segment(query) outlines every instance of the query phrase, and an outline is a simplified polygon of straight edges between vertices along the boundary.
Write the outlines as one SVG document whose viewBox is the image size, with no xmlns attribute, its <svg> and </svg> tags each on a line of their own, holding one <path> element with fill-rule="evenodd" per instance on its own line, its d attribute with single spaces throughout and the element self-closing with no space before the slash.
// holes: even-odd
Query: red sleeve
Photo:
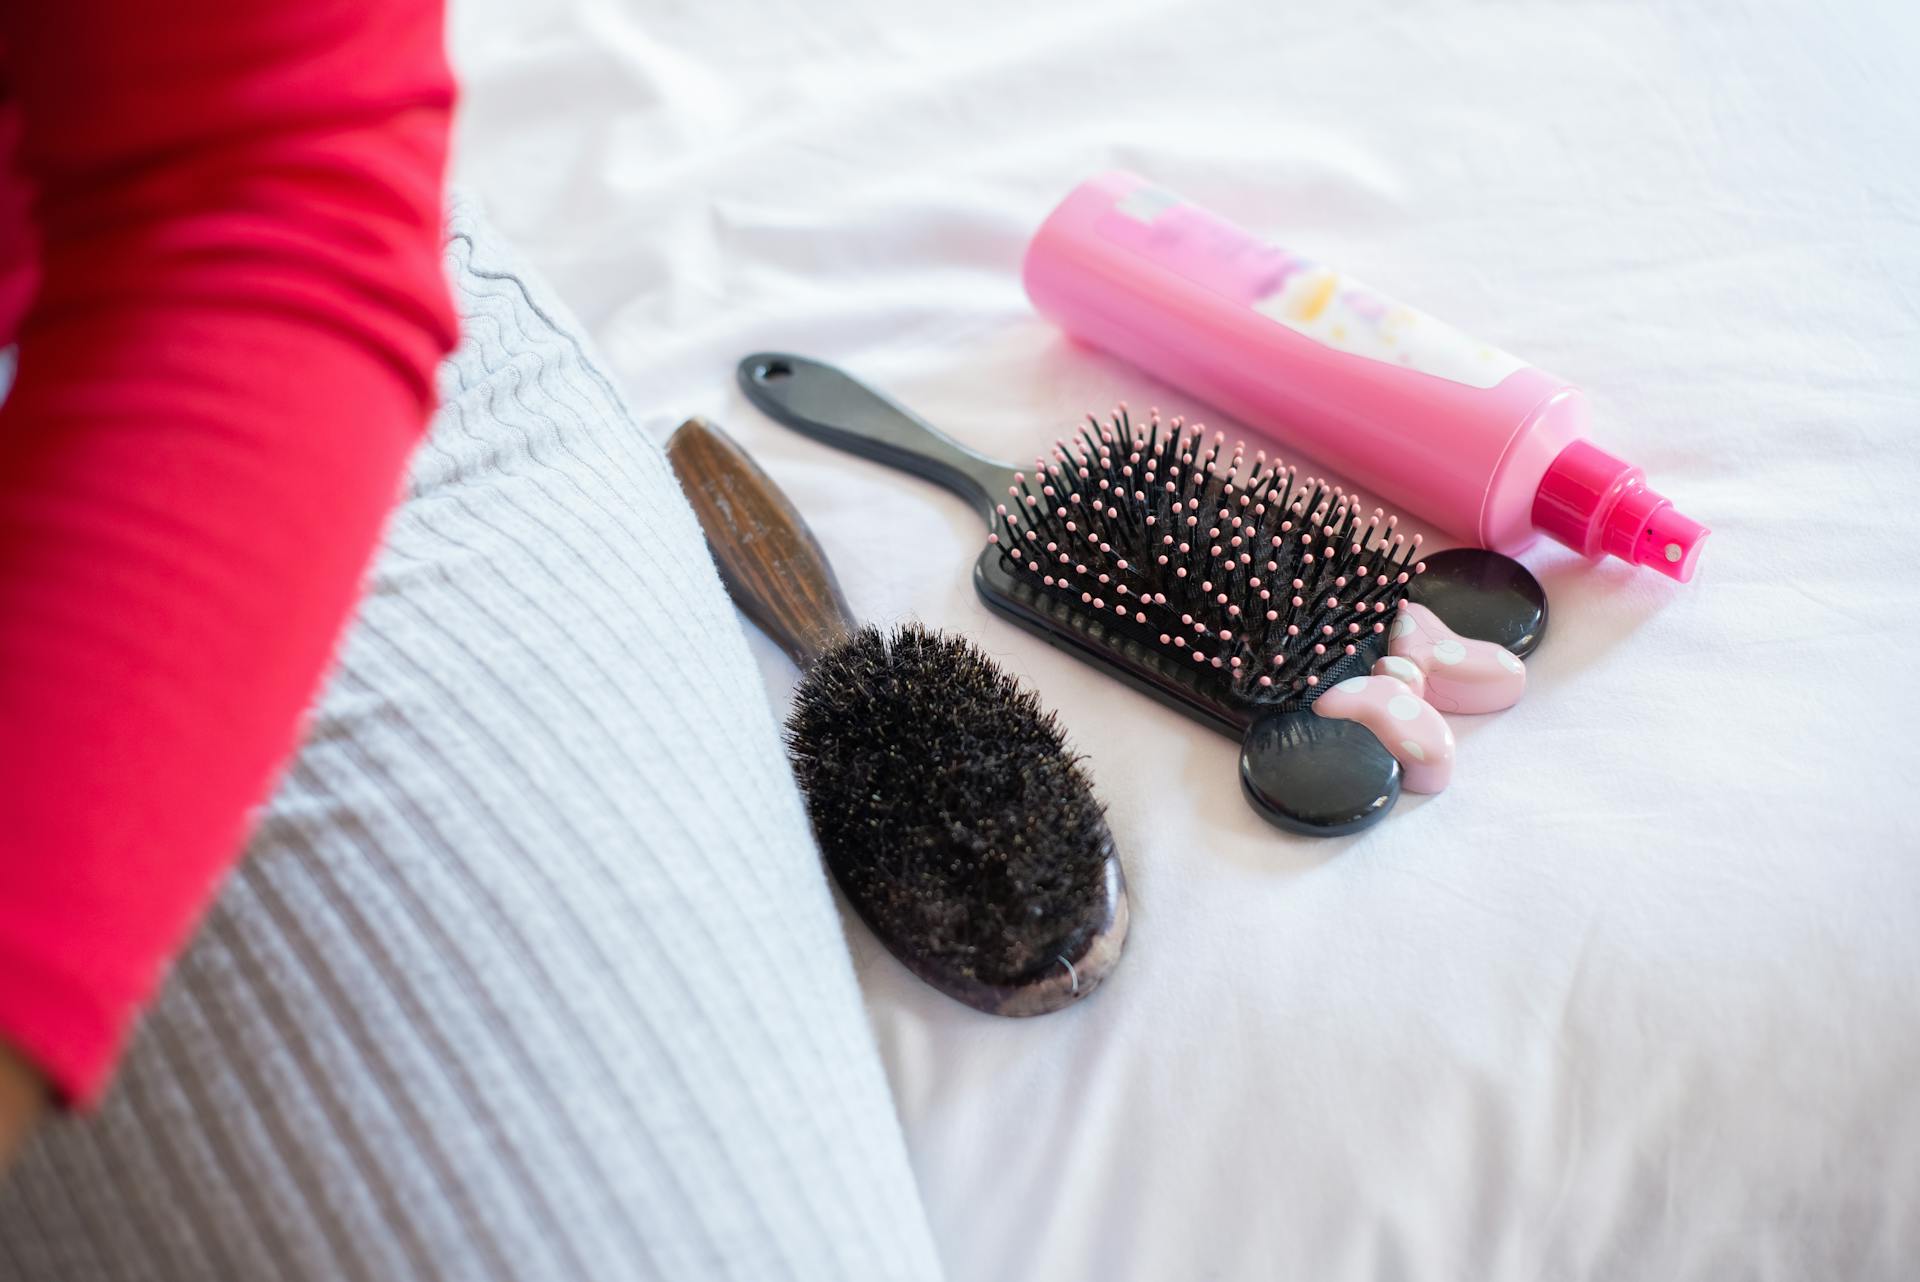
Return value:
<svg viewBox="0 0 1920 1282">
<path fill-rule="evenodd" d="M 41 289 L 19 332 L 18 378 L 0 413 L 0 1036 L 43 1069 L 63 1097 L 84 1104 L 98 1096 L 123 1038 L 237 854 L 250 808 L 264 799 L 329 659 L 431 403 L 433 367 L 454 336 L 440 260 L 441 183 L 452 94 L 438 0 L 37 0 L 0 6 L 0 46 L 24 126 L 19 166 L 38 189 Z"/>
</svg>

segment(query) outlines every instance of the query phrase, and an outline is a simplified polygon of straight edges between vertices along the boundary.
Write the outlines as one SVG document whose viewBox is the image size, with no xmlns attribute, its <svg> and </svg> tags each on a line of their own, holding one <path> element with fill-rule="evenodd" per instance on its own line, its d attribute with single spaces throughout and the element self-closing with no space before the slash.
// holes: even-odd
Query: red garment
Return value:
<svg viewBox="0 0 1920 1282">
<path fill-rule="evenodd" d="M 0 0 L 0 345 L 18 339 L 18 377 L 0 412 L 0 1037 L 38 1065 L 66 1099 L 86 1104 L 102 1089 L 121 1041 L 238 853 L 250 808 L 266 797 L 330 656 L 433 400 L 433 368 L 455 333 L 440 262 L 441 185 L 452 97 L 439 0 Z"/>
</svg>

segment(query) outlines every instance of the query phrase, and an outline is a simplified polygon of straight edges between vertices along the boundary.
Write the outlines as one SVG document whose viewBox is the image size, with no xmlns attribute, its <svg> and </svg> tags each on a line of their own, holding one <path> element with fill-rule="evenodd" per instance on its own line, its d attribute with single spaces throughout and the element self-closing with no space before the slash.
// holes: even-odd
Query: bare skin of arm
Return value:
<svg viewBox="0 0 1920 1282">
<path fill-rule="evenodd" d="M 5 1173 L 18 1147 L 30 1131 L 46 1105 L 46 1091 L 41 1077 L 4 1044 L 0 1044 L 0 1179 L 4 1179 Z"/>
</svg>

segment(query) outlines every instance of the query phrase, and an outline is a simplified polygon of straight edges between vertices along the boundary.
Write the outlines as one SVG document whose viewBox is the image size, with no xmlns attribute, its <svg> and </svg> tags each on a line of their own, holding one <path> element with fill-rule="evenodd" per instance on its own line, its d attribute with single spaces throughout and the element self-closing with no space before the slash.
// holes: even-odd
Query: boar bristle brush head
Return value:
<svg viewBox="0 0 1920 1282">
<path fill-rule="evenodd" d="M 1102 923 L 1088 918 L 1085 905 L 1104 901 L 1113 848 L 1101 807 L 1051 712 L 977 647 L 963 639 L 908 624 L 888 633 L 866 626 L 822 655 L 803 676 L 787 723 L 790 752 L 824 857 L 851 902 L 882 939 L 912 940 L 919 964 L 987 989 L 1014 989 L 1057 973 L 1072 988 L 1075 957 L 1082 956 Z"/>
</svg>

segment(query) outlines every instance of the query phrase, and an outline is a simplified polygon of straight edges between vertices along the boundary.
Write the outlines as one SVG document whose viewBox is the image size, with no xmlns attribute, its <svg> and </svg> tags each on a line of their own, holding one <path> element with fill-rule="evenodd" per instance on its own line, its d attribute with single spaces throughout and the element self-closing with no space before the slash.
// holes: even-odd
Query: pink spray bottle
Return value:
<svg viewBox="0 0 1920 1282">
<path fill-rule="evenodd" d="M 1647 486 L 1642 471 L 1587 441 L 1588 401 L 1576 387 L 1312 261 L 1261 239 L 1130 174 L 1110 173 L 1081 184 L 1046 220 L 1027 251 L 1023 279 L 1032 302 L 1055 322 L 1253 425 L 1291 442 L 1376 496 L 1417 512 L 1458 536 L 1499 552 L 1515 552 L 1543 532 L 1588 556 L 1612 555 L 1687 582 L 1708 531 Z"/>
</svg>

